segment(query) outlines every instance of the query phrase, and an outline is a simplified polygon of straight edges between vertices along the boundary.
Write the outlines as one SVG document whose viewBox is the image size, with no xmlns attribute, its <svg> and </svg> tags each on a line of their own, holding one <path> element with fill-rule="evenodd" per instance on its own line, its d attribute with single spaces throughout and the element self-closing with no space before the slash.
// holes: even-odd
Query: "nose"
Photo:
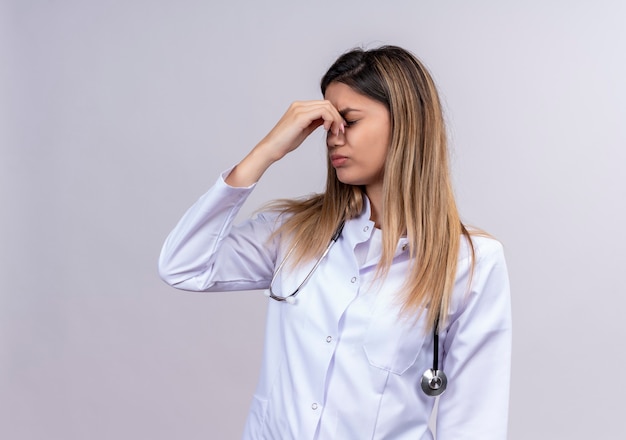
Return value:
<svg viewBox="0 0 626 440">
<path fill-rule="evenodd" d="M 326 142 L 329 149 L 343 145 L 345 142 L 345 134 L 340 131 L 336 134 L 334 134 L 330 129 L 327 133 L 327 137 Z"/>
</svg>

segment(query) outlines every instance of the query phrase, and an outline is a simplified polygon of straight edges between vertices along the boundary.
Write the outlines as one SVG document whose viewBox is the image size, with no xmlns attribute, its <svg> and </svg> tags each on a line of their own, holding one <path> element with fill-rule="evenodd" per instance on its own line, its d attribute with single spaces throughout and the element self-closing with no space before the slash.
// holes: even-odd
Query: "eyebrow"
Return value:
<svg viewBox="0 0 626 440">
<path fill-rule="evenodd" d="M 346 114 L 354 111 L 358 112 L 362 110 L 351 108 L 349 107 L 338 111 L 340 115 L 341 115 L 344 119 Z"/>
</svg>

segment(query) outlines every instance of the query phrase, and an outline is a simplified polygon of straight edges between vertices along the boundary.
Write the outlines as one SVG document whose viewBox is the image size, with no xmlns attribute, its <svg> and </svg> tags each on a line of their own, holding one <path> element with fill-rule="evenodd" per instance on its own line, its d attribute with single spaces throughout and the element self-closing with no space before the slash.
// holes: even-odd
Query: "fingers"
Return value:
<svg viewBox="0 0 626 440">
<path fill-rule="evenodd" d="M 318 100 L 316 101 L 301 101 L 292 103 L 286 112 L 274 127 L 255 148 L 255 157 L 260 157 L 261 162 L 266 163 L 278 161 L 287 154 L 300 146 L 305 139 L 316 129 L 323 125 L 325 130 L 330 131 L 336 135 L 344 131 L 344 119 L 336 108 L 328 100 Z"/>
<path fill-rule="evenodd" d="M 293 103 L 288 111 L 293 113 L 295 118 L 299 120 L 302 125 L 306 124 L 306 128 L 311 128 L 311 132 L 321 125 L 327 131 L 337 134 L 344 131 L 344 119 L 330 101 L 324 100 L 318 100 L 316 101 L 301 101 Z"/>
</svg>

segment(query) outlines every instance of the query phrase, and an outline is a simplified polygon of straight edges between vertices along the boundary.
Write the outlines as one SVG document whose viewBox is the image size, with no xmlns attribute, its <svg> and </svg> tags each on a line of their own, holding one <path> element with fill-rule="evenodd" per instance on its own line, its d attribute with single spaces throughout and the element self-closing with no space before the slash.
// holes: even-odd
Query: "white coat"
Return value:
<svg viewBox="0 0 626 440">
<path fill-rule="evenodd" d="M 347 222 L 340 238 L 297 297 L 296 305 L 269 300 L 264 355 L 258 386 L 252 402 L 245 428 L 244 439 L 296 440 L 314 439 L 335 440 L 390 439 L 397 440 L 434 439 L 428 426 L 435 400 L 425 395 L 420 388 L 421 375 L 433 364 L 433 335 L 424 331 L 423 319 L 416 321 L 399 317 L 399 295 L 409 264 L 405 240 L 400 240 L 390 272 L 383 282 L 372 282 L 379 254 L 380 232 L 369 219 L 369 205 L 360 216 Z M 473 239 L 476 252 L 475 271 L 468 286 L 470 261 L 467 243 L 463 243 L 459 257 L 457 277 L 450 307 L 440 334 L 441 366 L 449 378 L 448 389 L 439 399 L 436 431 L 438 440 L 505 440 L 507 431 L 511 338 L 510 298 L 507 271 L 501 245 L 493 239 L 478 236 Z M 226 171 L 206 194 L 186 213 L 165 241 L 159 261 L 160 276 L 169 284 L 180 289 L 196 291 L 227 291 L 267 289 L 275 269 L 289 249 L 277 238 L 268 240 L 279 219 L 275 214 L 264 213 L 238 226 L 233 226 L 233 219 L 253 188 L 232 188 L 223 181 Z M 281 272 L 274 284 L 274 291 L 281 296 L 291 294 L 308 273 L 315 261 L 293 270 Z"/>
</svg>

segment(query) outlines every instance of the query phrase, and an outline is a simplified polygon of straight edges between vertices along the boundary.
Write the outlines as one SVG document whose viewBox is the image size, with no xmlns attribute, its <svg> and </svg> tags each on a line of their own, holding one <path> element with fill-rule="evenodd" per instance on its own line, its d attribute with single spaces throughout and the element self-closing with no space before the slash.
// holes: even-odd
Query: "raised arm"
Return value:
<svg viewBox="0 0 626 440">
<path fill-rule="evenodd" d="M 159 273 L 162 279 L 172 286 L 185 290 L 206 291 L 259 289 L 267 287 L 273 271 L 277 248 L 276 240 L 270 244 L 270 238 L 277 225 L 276 216 L 262 215 L 239 226 L 233 226 L 233 220 L 256 183 L 270 166 L 298 147 L 315 129 L 321 126 L 328 130 L 343 131 L 343 118 L 328 100 L 294 102 L 268 135 L 252 149 L 244 159 L 231 170 L 223 174 L 213 187 L 188 210 L 167 238 L 163 246 L 159 261 Z"/>
<path fill-rule="evenodd" d="M 232 171 L 226 179 L 226 183 L 234 187 L 247 187 L 258 181 L 265 171 L 275 162 L 281 159 L 287 154 L 299 147 L 302 143 L 316 128 L 323 126 L 326 131 L 331 130 L 336 134 L 344 131 L 344 120 L 335 107 L 327 100 L 294 102 L 272 130 L 268 134 Z"/>
</svg>

